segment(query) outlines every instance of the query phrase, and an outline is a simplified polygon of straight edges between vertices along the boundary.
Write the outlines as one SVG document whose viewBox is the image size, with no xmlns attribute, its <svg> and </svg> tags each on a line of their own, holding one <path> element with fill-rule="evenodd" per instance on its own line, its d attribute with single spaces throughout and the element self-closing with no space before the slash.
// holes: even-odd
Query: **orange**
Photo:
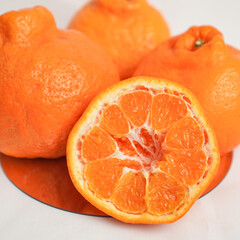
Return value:
<svg viewBox="0 0 240 240">
<path fill-rule="evenodd" d="M 70 23 L 69 27 L 80 31 L 84 33 L 92 39 L 100 44 L 109 54 L 118 67 L 120 74 L 122 80 L 131 76 L 142 58 L 148 54 L 152 50 L 162 41 L 169 37 L 169 30 L 167 25 L 161 14 L 155 9 L 148 4 L 146 0 L 136 0 L 132 1 L 122 0 L 114 0 L 114 4 L 112 0 L 95 0 L 91 1 L 78 11 Z"/>
<path fill-rule="evenodd" d="M 192 93 L 180 85 L 166 80 L 143 77 L 138 77 L 118 83 L 104 91 L 92 101 L 80 119 L 76 124 L 70 134 L 67 146 L 67 162 L 70 175 L 73 182 L 78 191 L 92 204 L 105 213 L 125 222 L 155 224 L 166 223 L 175 221 L 184 215 L 203 192 L 212 180 L 217 171 L 219 163 L 219 154 L 216 139 L 206 120 L 199 104 Z"/>
<path fill-rule="evenodd" d="M 33 158 L 39 157 L 50 158 L 56 158 L 65 155 L 67 138 L 70 131 L 92 98 L 105 88 L 111 85 L 119 80 L 118 71 L 106 53 L 97 45 L 78 31 L 57 29 L 53 16 L 45 7 L 37 7 L 18 11 L 13 11 L 0 16 L 0 93 L 1 97 L 0 106 L 0 152 L 11 156 Z"/>
<path fill-rule="evenodd" d="M 134 75 L 137 76 L 149 76 L 166 78 L 182 84 L 193 92 L 205 110 L 206 115 L 216 134 L 221 155 L 222 154 L 229 152 L 240 143 L 240 55 L 240 51 L 226 44 L 221 33 L 216 29 L 210 26 L 191 27 L 187 32 L 172 38 L 161 44 L 141 62 Z"/>
</svg>

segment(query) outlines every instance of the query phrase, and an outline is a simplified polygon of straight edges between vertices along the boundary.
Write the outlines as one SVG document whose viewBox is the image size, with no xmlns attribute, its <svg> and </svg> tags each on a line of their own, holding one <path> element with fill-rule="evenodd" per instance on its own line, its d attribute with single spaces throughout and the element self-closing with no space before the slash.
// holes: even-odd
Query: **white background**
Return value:
<svg viewBox="0 0 240 240">
<path fill-rule="evenodd" d="M 0 239 L 5 240 L 22 239 L 26 240 L 79 239 L 85 240 L 94 239 L 112 239 L 116 240 L 121 239 L 145 239 L 156 239 L 160 240 L 183 239 L 205 240 L 212 239 L 223 240 L 227 239 L 232 240 L 240 240 L 240 147 L 234 151 L 233 163 L 229 173 L 221 184 L 209 194 L 197 201 L 190 211 L 181 219 L 175 223 L 164 225 L 135 225 L 125 224 L 110 218 L 103 218 L 80 215 L 59 210 L 45 205 L 27 196 L 16 188 L 6 177 L 0 167 Z M 185 31 L 192 25 L 198 25 L 209 24 L 215 26 L 224 34 L 226 42 L 240 49 L 240 0 L 203 0 L 199 1 L 187 0 L 151 0 L 149 2 L 160 10 L 168 21 L 173 35 L 181 33 Z M 36 5 L 43 5 L 50 9 L 56 18 L 57 25 L 61 28 L 65 28 L 73 15 L 86 1 L 78 0 L 0 0 L 0 14 L 11 10 L 15 10 Z"/>
</svg>

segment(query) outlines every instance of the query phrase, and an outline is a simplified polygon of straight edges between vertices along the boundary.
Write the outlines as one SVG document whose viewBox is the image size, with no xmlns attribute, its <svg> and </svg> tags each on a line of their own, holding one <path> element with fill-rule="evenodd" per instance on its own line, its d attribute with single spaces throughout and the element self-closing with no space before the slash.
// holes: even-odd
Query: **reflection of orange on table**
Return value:
<svg viewBox="0 0 240 240">
<path fill-rule="evenodd" d="M 19 159 L 7 156 L 1 154 L 0 157 L 3 169 L 10 180 L 25 193 L 40 201 L 58 208 L 74 212 L 92 215 L 106 216 L 106 215 L 87 202 L 77 191 L 74 187 L 68 174 L 65 158 L 55 159 Z M 204 195 L 210 191 L 220 183 L 229 170 L 232 160 L 232 153 L 229 153 L 220 158 L 221 160 L 218 173 L 203 194 Z"/>
<path fill-rule="evenodd" d="M 73 185 L 69 176 L 68 172 L 65 158 L 55 159 L 20 159 L 7 156 L 3 155 L 0 155 L 2 167 L 8 177 L 16 186 L 29 195 L 47 204 L 63 209 L 70 211 L 81 213 L 96 215 L 106 215 L 94 207 L 83 198 L 77 191 Z"/>
</svg>

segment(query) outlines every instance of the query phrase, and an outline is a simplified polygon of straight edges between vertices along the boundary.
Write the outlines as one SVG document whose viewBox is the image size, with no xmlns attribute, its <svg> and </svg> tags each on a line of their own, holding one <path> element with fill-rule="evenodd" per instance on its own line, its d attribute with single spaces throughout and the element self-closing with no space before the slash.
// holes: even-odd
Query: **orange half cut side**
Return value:
<svg viewBox="0 0 240 240">
<path fill-rule="evenodd" d="M 205 190 L 217 172 L 219 163 L 219 153 L 215 137 L 205 118 L 201 107 L 192 93 L 180 85 L 164 79 L 157 79 L 145 77 L 136 77 L 119 83 L 107 89 L 94 99 L 72 130 L 68 140 L 67 151 L 67 161 L 69 173 L 76 188 L 89 202 L 102 211 L 111 216 L 122 221 L 132 223 L 159 224 L 173 222 L 182 217 Z"/>
</svg>

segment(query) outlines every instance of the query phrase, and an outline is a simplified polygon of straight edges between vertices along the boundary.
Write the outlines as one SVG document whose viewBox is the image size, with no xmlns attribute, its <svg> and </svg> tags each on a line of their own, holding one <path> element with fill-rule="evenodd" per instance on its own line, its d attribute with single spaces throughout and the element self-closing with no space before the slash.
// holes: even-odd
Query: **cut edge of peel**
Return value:
<svg viewBox="0 0 240 240">
<path fill-rule="evenodd" d="M 67 146 L 67 163 L 70 176 L 75 187 L 82 195 L 85 198 L 93 205 L 105 213 L 114 217 L 115 218 L 124 222 L 133 223 L 155 224 L 170 223 L 177 220 L 187 213 L 196 200 L 200 197 L 202 193 L 210 183 L 217 171 L 220 157 L 215 135 L 208 123 L 206 122 L 204 113 L 199 103 L 191 92 L 183 86 L 165 79 L 161 79 L 148 77 L 133 77 L 133 78 L 120 82 L 110 87 L 95 97 L 72 130 L 69 136 Z M 212 161 L 207 175 L 198 187 L 190 187 L 189 195 L 184 204 L 185 205 L 178 210 L 170 214 L 160 215 L 154 215 L 146 212 L 139 214 L 128 213 L 117 209 L 113 204 L 97 197 L 89 190 L 86 183 L 83 178 L 80 170 L 81 166 L 78 156 L 77 144 L 80 135 L 85 135 L 88 130 L 95 124 L 95 120 L 99 114 L 99 109 L 101 109 L 102 105 L 106 103 L 112 103 L 112 98 L 117 95 L 122 88 L 127 88 L 141 85 L 140 86 L 155 88 L 159 89 L 166 88 L 184 93 L 191 101 L 192 111 L 197 114 L 197 117 L 200 122 L 205 128 L 209 137 L 209 145 L 212 156 Z"/>
</svg>

